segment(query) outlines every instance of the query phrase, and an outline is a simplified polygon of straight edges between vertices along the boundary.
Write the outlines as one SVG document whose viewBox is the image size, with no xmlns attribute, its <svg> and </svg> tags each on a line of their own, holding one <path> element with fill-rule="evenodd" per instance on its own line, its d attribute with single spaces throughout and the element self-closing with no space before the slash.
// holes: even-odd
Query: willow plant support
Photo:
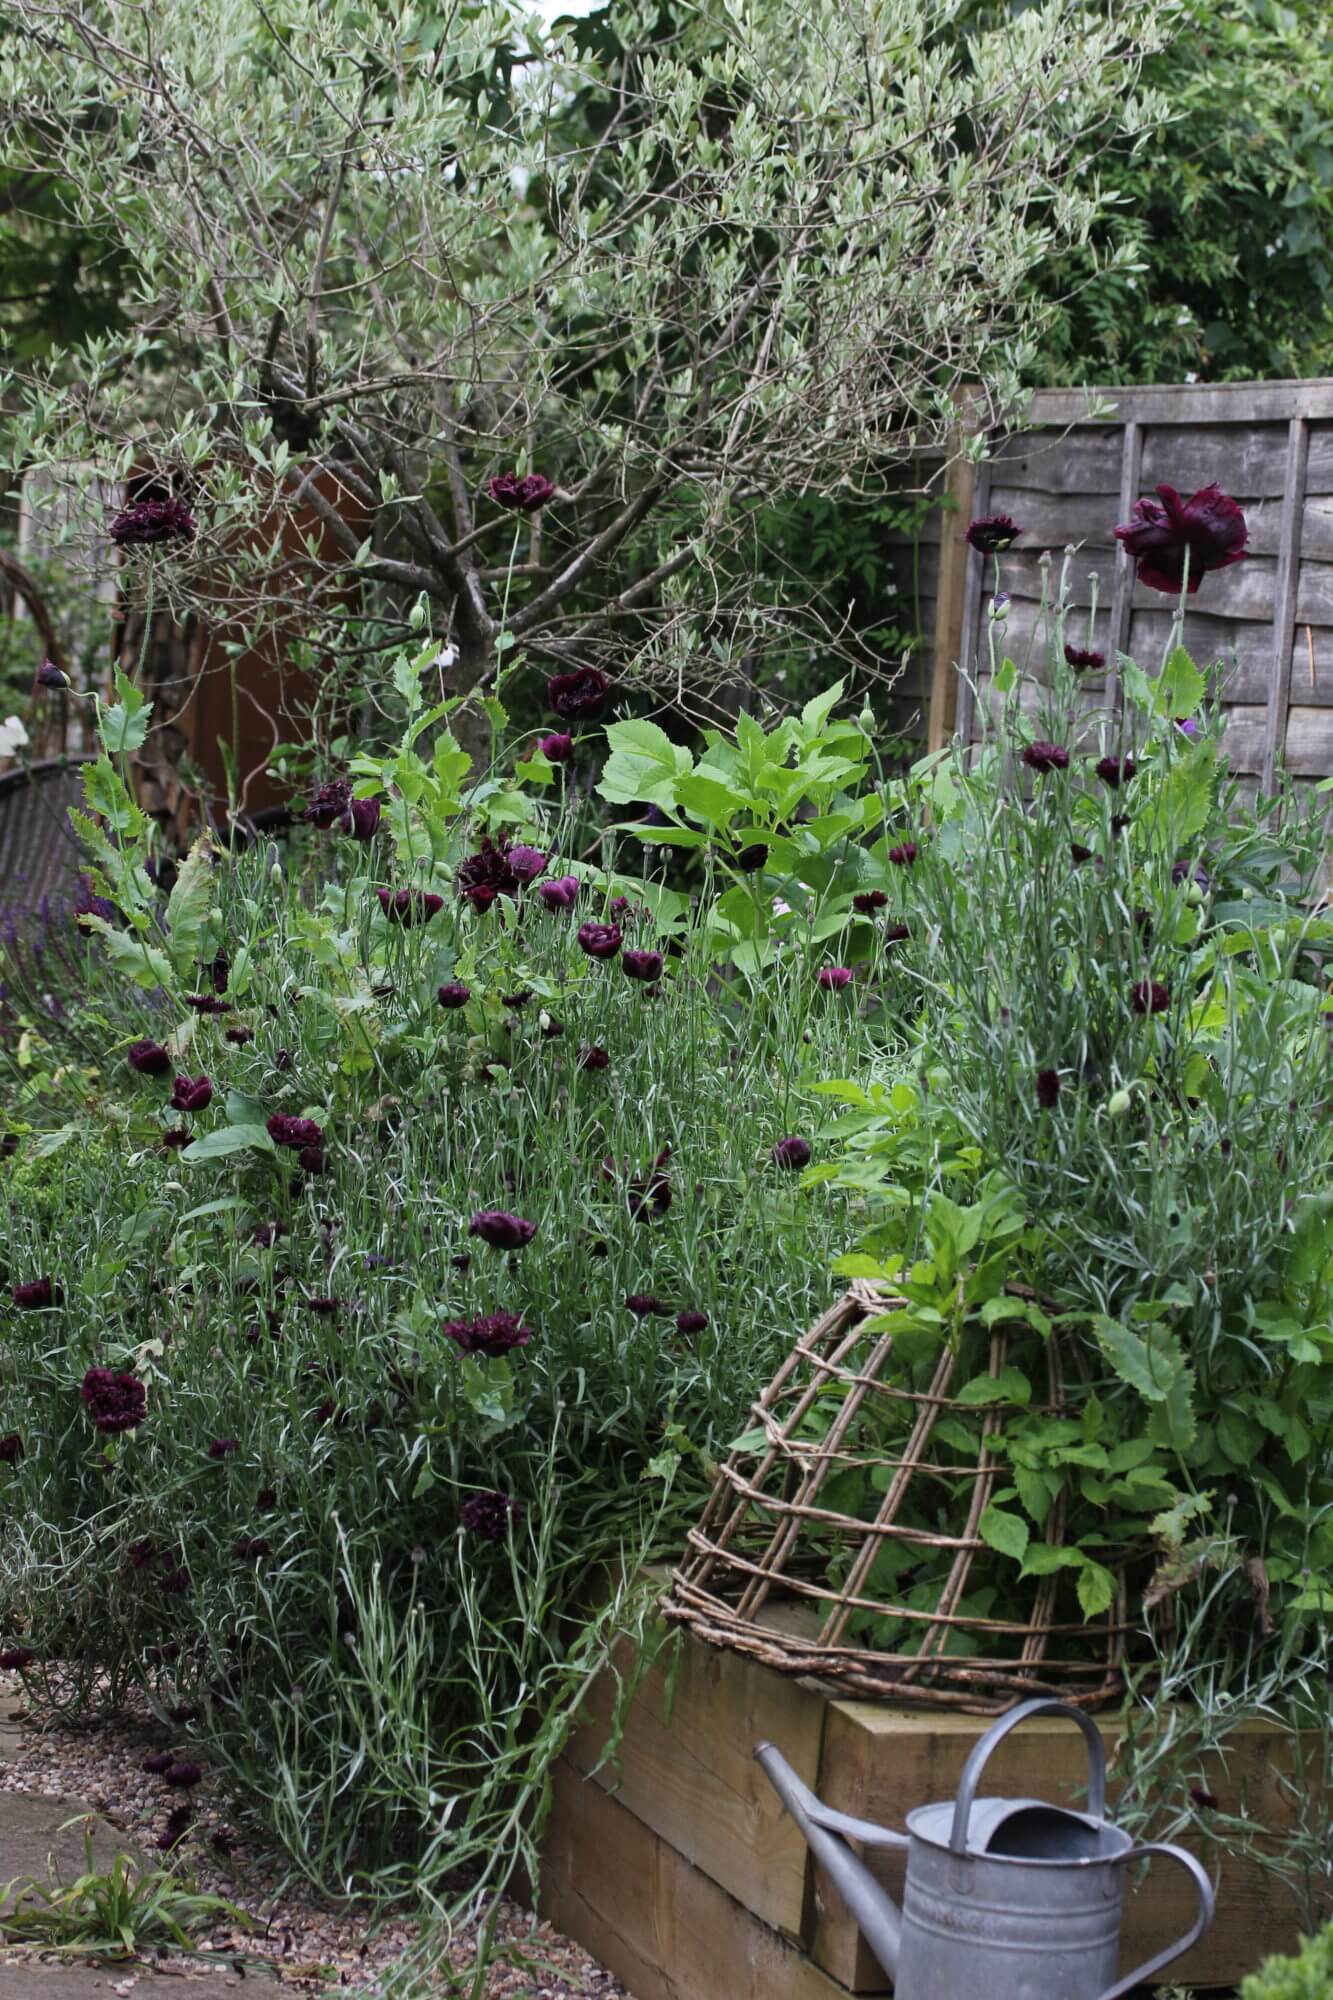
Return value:
<svg viewBox="0 0 1333 2000">
<path fill-rule="evenodd" d="M 894 1335 L 879 1323 L 903 1302 L 859 1281 L 803 1336 L 753 1408 L 755 1425 L 724 1465 L 663 1601 L 666 1617 L 712 1645 L 737 1651 L 783 1673 L 810 1676 L 852 1693 L 995 1714 L 1025 1696 L 1057 1695 L 1091 1709 L 1123 1694 L 1130 1570 L 1145 1551 L 1132 1540 L 1097 1558 L 1116 1575 L 1115 1595 L 1106 1613 L 1087 1621 L 1079 1610 L 1073 1565 L 1030 1577 L 983 1540 L 978 1526 L 995 1493 L 1011 1480 L 1000 1437 L 1012 1405 L 958 1402 L 959 1353 L 946 1342 L 924 1388 L 905 1386 L 911 1376 L 894 1357 Z M 1046 1402 L 1028 1414 L 1077 1416 L 1065 1383 L 1072 1367 L 1076 1394 L 1084 1387 L 1077 1354 L 1061 1336 L 1057 1322 L 1043 1341 L 1024 1326 L 1024 1361 L 1039 1346 L 1046 1376 Z M 905 1601 L 909 1591 L 876 1585 L 876 1556 L 891 1542 L 908 1545 L 908 1562 L 888 1565 L 904 1582 L 923 1563 L 941 1564 L 944 1579 L 928 1609 Z M 835 1480 L 865 1472 L 879 1503 L 855 1516 L 840 1511 Z M 987 1368 L 995 1379 L 1011 1360 L 1019 1331 L 1001 1322 L 989 1330 Z M 1009 1615 L 979 1616 L 965 1609 L 979 1589 L 999 1576 Z M 1055 1496 L 1039 1538 L 1048 1546 L 1064 1545 L 1068 1486 Z M 946 1416 L 968 1423 L 978 1436 L 972 1464 L 939 1431 Z M 881 1622 L 900 1633 L 899 1650 L 876 1650 L 866 1633 Z"/>
</svg>

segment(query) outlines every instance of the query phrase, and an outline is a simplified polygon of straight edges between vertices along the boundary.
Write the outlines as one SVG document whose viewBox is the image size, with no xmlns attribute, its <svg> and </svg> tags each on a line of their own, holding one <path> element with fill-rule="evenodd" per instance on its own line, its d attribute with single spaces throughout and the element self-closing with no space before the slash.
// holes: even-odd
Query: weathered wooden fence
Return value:
<svg viewBox="0 0 1333 2000">
<path fill-rule="evenodd" d="M 903 712 L 914 706 L 933 746 L 958 731 L 973 739 L 989 693 L 987 636 L 992 571 L 960 541 L 969 516 L 1007 512 L 1022 526 L 1022 537 L 1002 560 L 1002 584 L 1009 594 L 1003 652 L 1036 668 L 1045 653 L 1040 608 L 1043 555 L 1049 555 L 1053 574 L 1070 544 L 1075 639 L 1113 657 L 1122 650 L 1153 671 L 1171 626 L 1173 600 L 1138 584 L 1111 531 L 1161 481 L 1188 493 L 1215 479 L 1242 503 L 1249 523 L 1249 560 L 1206 578 L 1187 611 L 1183 638 L 1199 664 L 1219 664 L 1231 768 L 1254 784 L 1269 784 L 1280 761 L 1295 778 L 1313 780 L 1333 774 L 1333 379 L 1303 382 L 1036 392 L 1025 428 L 992 439 L 982 464 L 954 463 L 946 478 L 951 507 L 931 514 L 918 551 L 921 607 L 929 643 L 899 693 Z M 1098 578 L 1096 628 L 1085 630 L 1094 571 Z M 1093 394 L 1110 415 L 1089 418 Z"/>
</svg>

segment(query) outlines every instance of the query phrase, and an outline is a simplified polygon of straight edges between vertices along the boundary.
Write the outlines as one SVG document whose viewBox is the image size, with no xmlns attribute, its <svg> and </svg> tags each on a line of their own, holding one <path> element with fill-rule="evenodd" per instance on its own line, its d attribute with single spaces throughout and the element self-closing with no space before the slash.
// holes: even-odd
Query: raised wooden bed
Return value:
<svg viewBox="0 0 1333 2000">
<path fill-rule="evenodd" d="M 753 1759 L 753 1745 L 769 1738 L 830 1805 L 899 1828 L 910 1806 L 953 1796 L 967 1751 L 988 1725 L 985 1718 L 841 1700 L 735 1655 L 684 1638 L 674 1674 L 659 1665 L 645 1678 L 629 1713 L 617 1767 L 598 1765 L 609 1735 L 614 1692 L 609 1682 L 595 1692 L 591 1716 L 557 1769 L 553 1810 L 544 1850 L 541 1912 L 596 1955 L 642 2000 L 829 2000 L 892 1990 Z M 1258 1863 L 1235 1863 L 1196 1847 L 1219 1883 L 1218 1918 L 1210 1934 L 1169 1976 L 1190 1987 L 1231 1986 L 1272 1951 L 1293 1949 L 1301 1926 L 1293 1899 Z M 1291 1824 L 1295 1798 L 1308 1782 L 1295 1769 L 1300 1747 L 1277 1726 L 1254 1723 L 1230 1737 L 1225 1755 L 1202 1762 L 1196 1779 L 1229 1814 L 1243 1810 L 1272 1834 Z M 1077 1804 L 1084 1777 L 1081 1738 L 1069 1724 L 1039 1719 L 999 1745 L 986 1775 L 989 1789 Z M 1178 1872 L 1164 1867 L 1130 1892 L 1122 1969 L 1149 1958 L 1183 1928 Z M 901 1858 L 876 1855 L 873 1863 L 895 1894 L 901 1890 Z M 1114 1807 L 1117 1722 L 1105 1723 Z"/>
</svg>

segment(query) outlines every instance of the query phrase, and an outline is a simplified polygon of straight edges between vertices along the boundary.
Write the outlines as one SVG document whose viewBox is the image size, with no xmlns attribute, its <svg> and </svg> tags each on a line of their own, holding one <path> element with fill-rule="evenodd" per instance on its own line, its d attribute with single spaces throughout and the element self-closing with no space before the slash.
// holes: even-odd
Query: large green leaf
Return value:
<svg viewBox="0 0 1333 2000">
<path fill-rule="evenodd" d="M 987 1545 L 1021 1563 L 1029 1545 L 1030 1533 L 1028 1525 L 1021 1517 L 992 1503 L 982 1512 L 978 1525 L 978 1531 Z"/>
<path fill-rule="evenodd" d="M 152 711 L 146 698 L 118 667 L 114 676 L 116 689 L 120 699 L 117 705 L 98 707 L 98 730 L 105 749 L 110 756 L 124 755 L 139 749 L 146 739 Z"/>
<path fill-rule="evenodd" d="M 1099 1315 L 1094 1323 L 1096 1338 L 1103 1354 L 1118 1375 L 1147 1401 L 1155 1404 L 1164 1402 L 1187 1371 L 1184 1356 L 1176 1337 L 1160 1324 L 1150 1326 L 1140 1333 L 1109 1317 Z"/>
<path fill-rule="evenodd" d="M 597 787 L 602 796 L 614 803 L 646 802 L 669 808 L 675 804 L 677 781 L 694 769 L 689 751 L 674 744 L 659 725 L 646 720 L 632 720 L 608 725 L 605 734 L 612 749 Z"/>
<path fill-rule="evenodd" d="M 206 833 L 195 841 L 178 874 L 167 905 L 168 952 L 179 976 L 184 978 L 200 956 L 204 933 L 212 908 L 214 854 Z"/>
<path fill-rule="evenodd" d="M 204 1134 L 183 1150 L 179 1156 L 182 1161 L 193 1164 L 226 1158 L 246 1150 L 274 1152 L 274 1144 L 264 1126 L 247 1124 L 218 1127 Z"/>
<path fill-rule="evenodd" d="M 1159 713 L 1177 719 L 1193 717 L 1201 704 L 1206 690 L 1206 678 L 1195 665 L 1188 651 L 1178 644 L 1171 652 L 1156 683 L 1156 703 Z"/>
<path fill-rule="evenodd" d="M 99 915 L 88 913 L 79 919 L 83 928 L 94 931 L 102 937 L 108 956 L 116 967 L 142 988 L 149 989 L 159 986 L 170 988 L 174 983 L 173 968 L 164 951 L 149 943 L 142 934 L 119 930 Z"/>
</svg>

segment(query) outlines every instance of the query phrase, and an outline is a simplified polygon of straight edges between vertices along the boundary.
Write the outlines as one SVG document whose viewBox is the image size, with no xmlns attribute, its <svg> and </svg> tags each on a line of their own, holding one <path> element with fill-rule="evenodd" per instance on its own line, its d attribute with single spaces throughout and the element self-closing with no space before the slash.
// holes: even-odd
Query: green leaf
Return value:
<svg viewBox="0 0 1333 2000">
<path fill-rule="evenodd" d="M 140 748 L 146 739 L 152 710 L 145 696 L 133 684 L 120 668 L 114 672 L 115 687 L 120 698 L 118 705 L 98 707 L 98 731 L 108 756 L 118 756 L 130 753 Z"/>
<path fill-rule="evenodd" d="M 194 1141 L 179 1154 L 180 1159 L 187 1163 L 203 1163 L 228 1157 L 249 1149 L 271 1153 L 275 1151 L 274 1143 L 264 1126 L 243 1124 L 225 1126 L 213 1129 Z"/>
<path fill-rule="evenodd" d="M 82 928 L 96 932 L 102 938 L 109 957 L 114 965 L 138 985 L 146 989 L 158 986 L 171 987 L 174 982 L 173 967 L 163 951 L 151 945 L 138 933 L 121 931 L 96 914 L 86 913 L 80 920 Z"/>
<path fill-rule="evenodd" d="M 421 677 L 438 655 L 438 643 L 433 637 L 414 657 L 401 652 L 395 661 L 392 671 L 393 684 L 406 703 L 409 715 L 415 715 L 422 705 Z"/>
<path fill-rule="evenodd" d="M 1086 1618 L 1092 1619 L 1107 1610 L 1113 1601 L 1115 1593 L 1115 1578 L 1112 1572 L 1096 1561 L 1084 1557 L 1076 1585 L 1079 1602 Z"/>
<path fill-rule="evenodd" d="M 1012 659 L 1007 656 L 1002 659 L 993 676 L 993 686 L 996 692 L 1006 694 L 1012 690 L 1018 680 L 1018 668 Z"/>
<path fill-rule="evenodd" d="M 1043 1474 L 1016 1464 L 1013 1469 L 1014 1482 L 1022 1505 L 1038 1528 L 1043 1527 L 1048 1516 L 1054 1497 L 1051 1485 Z"/>
<path fill-rule="evenodd" d="M 1151 1326 L 1143 1336 L 1114 1319 L 1099 1315 L 1094 1321 L 1094 1331 L 1102 1353 L 1118 1375 L 1147 1401 L 1156 1404 L 1164 1402 L 1186 1371 L 1184 1356 L 1174 1335 L 1160 1324 Z"/>
<path fill-rule="evenodd" d="M 208 837 L 205 833 L 195 841 L 180 869 L 167 904 L 168 953 L 179 976 L 184 979 L 200 956 L 204 929 L 212 910 L 213 872 L 214 855 Z"/>
<path fill-rule="evenodd" d="M 514 768 L 516 778 L 521 782 L 544 786 L 551 784 L 555 774 L 555 767 L 541 750 L 535 750 L 528 758 L 518 761 Z"/>
<path fill-rule="evenodd" d="M 845 681 L 841 678 L 831 686 L 805 703 L 801 712 L 800 723 L 802 738 L 807 743 L 820 733 L 830 714 L 844 690 Z"/>
<path fill-rule="evenodd" d="M 674 744 L 659 725 L 646 720 L 632 720 L 608 725 L 605 733 L 612 750 L 596 789 L 611 803 L 647 802 L 669 809 L 675 802 L 675 790 L 678 780 L 693 770 L 693 761 L 688 750 Z"/>
<path fill-rule="evenodd" d="M 688 814 L 714 828 L 727 828 L 739 812 L 749 810 L 754 803 L 748 794 L 723 780 L 701 771 L 688 774 L 677 782 L 675 790 L 676 803 Z"/>
<path fill-rule="evenodd" d="M 226 1094 L 225 1111 L 227 1122 L 231 1125 L 264 1125 L 268 1114 L 265 1106 L 261 1101 L 237 1089 L 229 1089 Z"/>
<path fill-rule="evenodd" d="M 968 1407 L 1004 1403 L 1026 1406 L 1031 1402 L 1032 1387 L 1027 1377 L 1015 1367 L 1006 1364 L 995 1376 L 985 1374 L 974 1377 L 959 1389 L 955 1401 Z"/>
<path fill-rule="evenodd" d="M 1186 719 L 1193 716 L 1201 705 L 1206 689 L 1206 678 L 1196 667 L 1188 651 L 1178 644 L 1171 652 L 1156 683 L 1156 706 L 1159 713 L 1174 719 Z"/>
<path fill-rule="evenodd" d="M 1079 1550 L 1071 1547 L 1038 1543 L 1031 1543 L 1025 1553 L 1021 1570 L 1024 1575 L 1047 1575 L 1064 1568 L 1081 1568 L 1085 1559 Z"/>
<path fill-rule="evenodd" d="M 1030 1531 L 1026 1522 L 1019 1516 L 992 1504 L 985 1508 L 978 1523 L 978 1531 L 987 1545 L 1019 1562 L 1023 1561 L 1030 1539 Z"/>
</svg>

